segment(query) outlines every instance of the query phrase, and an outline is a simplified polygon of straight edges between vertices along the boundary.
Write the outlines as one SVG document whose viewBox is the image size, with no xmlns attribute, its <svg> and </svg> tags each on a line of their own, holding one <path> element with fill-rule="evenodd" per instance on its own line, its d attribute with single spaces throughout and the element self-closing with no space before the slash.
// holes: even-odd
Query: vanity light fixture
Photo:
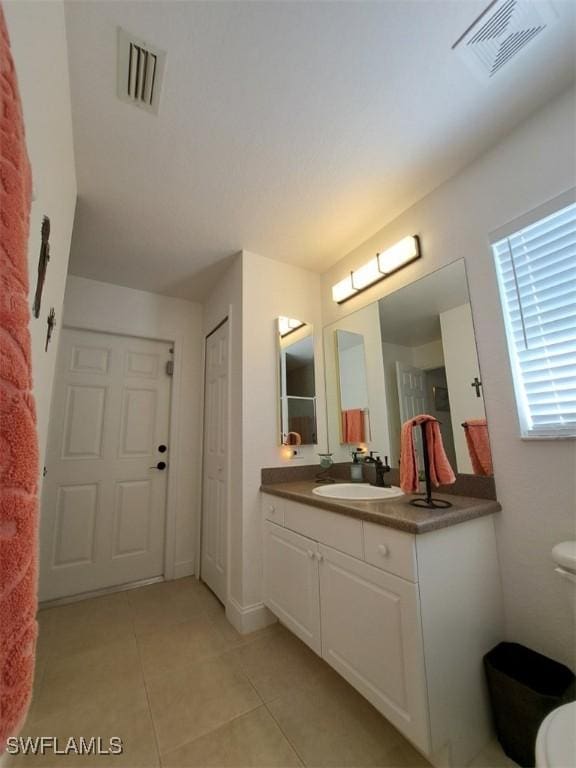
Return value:
<svg viewBox="0 0 576 768">
<path fill-rule="evenodd" d="M 406 237 L 387 250 L 379 253 L 369 262 L 355 270 L 351 271 L 350 275 L 332 287 L 332 298 L 338 304 L 342 303 L 412 262 L 421 257 L 419 237 L 415 235 Z"/>
<path fill-rule="evenodd" d="M 289 334 L 305 325 L 305 323 L 299 320 L 286 317 L 278 317 L 278 327 L 280 336 L 283 337 Z"/>
</svg>

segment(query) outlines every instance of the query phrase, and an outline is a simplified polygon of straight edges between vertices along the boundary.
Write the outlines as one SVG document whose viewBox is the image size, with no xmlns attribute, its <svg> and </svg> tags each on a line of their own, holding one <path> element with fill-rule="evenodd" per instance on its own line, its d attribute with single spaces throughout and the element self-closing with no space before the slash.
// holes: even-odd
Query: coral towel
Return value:
<svg viewBox="0 0 576 768">
<path fill-rule="evenodd" d="M 342 411 L 342 443 L 361 443 L 365 442 L 364 413 L 363 409 L 351 409 Z"/>
<path fill-rule="evenodd" d="M 18 731 L 24 721 L 31 696 L 37 628 L 35 617 L 37 605 L 37 497 L 38 455 L 34 404 L 31 392 L 31 361 L 28 300 L 27 249 L 31 192 L 31 178 L 25 143 L 23 121 L 16 79 L 3 12 L 0 5 L 0 754 L 4 751 L 6 738 Z"/>
<path fill-rule="evenodd" d="M 402 427 L 401 438 L 400 485 L 405 493 L 415 493 L 418 489 L 418 470 L 413 437 L 413 428 L 424 423 L 426 427 L 426 434 L 431 480 L 434 486 L 451 484 L 455 482 L 455 475 L 444 451 L 439 422 L 431 416 L 422 414 L 404 423 Z"/>
<path fill-rule="evenodd" d="M 469 420 L 463 424 L 468 449 L 474 473 L 477 475 L 488 476 L 493 474 L 493 469 L 491 452 L 489 440 L 489 436 L 486 419 L 476 419 L 474 420 Z"/>
</svg>

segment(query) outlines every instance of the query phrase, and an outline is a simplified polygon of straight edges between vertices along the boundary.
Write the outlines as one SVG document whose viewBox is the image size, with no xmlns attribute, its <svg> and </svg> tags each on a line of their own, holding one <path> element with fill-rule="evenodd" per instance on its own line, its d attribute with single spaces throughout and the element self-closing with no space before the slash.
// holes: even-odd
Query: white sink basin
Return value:
<svg viewBox="0 0 576 768">
<path fill-rule="evenodd" d="M 402 490 L 398 487 L 393 486 L 388 488 L 378 487 L 369 484 L 351 483 L 338 483 L 330 485 L 326 485 L 314 488 L 313 493 L 319 496 L 327 498 L 346 500 L 366 501 L 387 499 L 398 497 L 404 495 Z"/>
</svg>

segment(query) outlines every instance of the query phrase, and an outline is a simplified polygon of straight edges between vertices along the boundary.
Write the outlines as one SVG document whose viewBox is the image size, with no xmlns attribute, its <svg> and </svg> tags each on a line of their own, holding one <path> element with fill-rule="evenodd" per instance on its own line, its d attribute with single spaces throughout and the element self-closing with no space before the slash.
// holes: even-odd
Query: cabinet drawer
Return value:
<svg viewBox="0 0 576 768">
<path fill-rule="evenodd" d="M 368 563 L 413 582 L 417 582 L 417 567 L 415 551 L 415 536 L 404 532 L 376 524 L 363 521 L 365 558 Z"/>
<path fill-rule="evenodd" d="M 346 553 L 361 559 L 363 555 L 362 521 L 315 507 L 286 500 L 284 511 L 284 523 L 285 527 Z"/>
<path fill-rule="evenodd" d="M 279 525 L 284 525 L 284 501 L 282 498 L 266 494 L 262 494 L 262 502 L 263 517 Z"/>
</svg>

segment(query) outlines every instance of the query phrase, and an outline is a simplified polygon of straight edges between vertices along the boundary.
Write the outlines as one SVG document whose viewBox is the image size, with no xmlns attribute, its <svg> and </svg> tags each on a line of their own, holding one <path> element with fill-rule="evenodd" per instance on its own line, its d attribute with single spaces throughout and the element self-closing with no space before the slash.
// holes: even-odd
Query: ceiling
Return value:
<svg viewBox="0 0 576 768">
<path fill-rule="evenodd" d="M 382 341 L 405 346 L 417 346 L 441 339 L 440 313 L 469 302 L 468 287 L 464 261 L 460 259 L 388 295 L 379 301 L 379 310 Z"/>
<path fill-rule="evenodd" d="M 407 207 L 439 185 L 572 81 L 575 69 L 576 2 L 553 0 L 561 21 L 539 37 L 489 82 L 479 81 L 450 47 L 487 5 L 487 0 L 446 0 L 366 2 L 154 2 L 88 0 L 66 2 L 74 136 L 79 194 L 70 267 L 73 274 L 184 298 L 201 299 L 235 252 L 243 249 L 322 272 Z M 120 101 L 116 95 L 116 40 L 118 25 L 168 53 L 159 116 L 152 115 Z"/>
</svg>

